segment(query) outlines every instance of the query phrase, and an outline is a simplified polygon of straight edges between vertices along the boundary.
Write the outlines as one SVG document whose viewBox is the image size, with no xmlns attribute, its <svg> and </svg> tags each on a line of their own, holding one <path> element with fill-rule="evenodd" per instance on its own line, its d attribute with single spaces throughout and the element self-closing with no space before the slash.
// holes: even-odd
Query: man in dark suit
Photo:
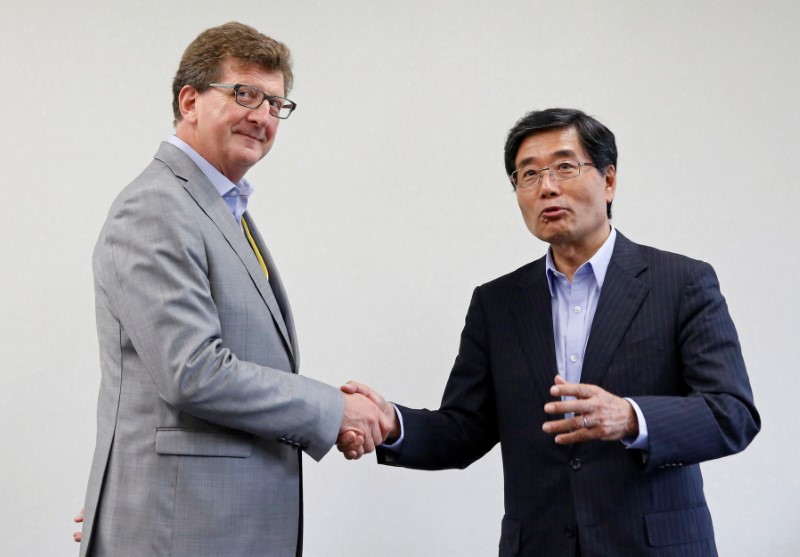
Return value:
<svg viewBox="0 0 800 557">
<path fill-rule="evenodd" d="M 528 113 L 510 130 L 505 147 L 505 164 L 528 230 L 551 246 L 546 256 L 476 289 L 469 308 L 459 350 L 438 411 L 390 405 L 367 386 L 349 382 L 342 390 L 365 394 L 382 407 L 394 426 L 378 457 L 382 464 L 429 470 L 466 467 L 501 442 L 505 483 L 505 514 L 501 527 L 500 556 L 716 556 L 712 522 L 704 496 L 699 463 L 743 450 L 761 428 L 736 333 L 711 265 L 634 243 L 610 226 L 611 206 L 615 194 L 617 154 L 613 132 L 579 110 L 553 109 Z M 348 443 L 355 434 L 340 437 L 339 446 L 347 458 L 359 458 L 361 451 Z"/>
</svg>

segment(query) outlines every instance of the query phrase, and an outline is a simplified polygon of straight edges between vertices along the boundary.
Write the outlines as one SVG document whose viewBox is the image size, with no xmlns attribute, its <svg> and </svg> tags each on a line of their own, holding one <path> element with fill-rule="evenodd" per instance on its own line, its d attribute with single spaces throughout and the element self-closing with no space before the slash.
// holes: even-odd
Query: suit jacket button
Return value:
<svg viewBox="0 0 800 557">
<path fill-rule="evenodd" d="M 570 461 L 570 465 L 573 470 L 577 471 L 581 469 L 582 467 L 582 461 L 579 459 L 575 458 Z"/>
<path fill-rule="evenodd" d="M 565 528 L 564 529 L 564 533 L 566 537 L 570 538 L 574 538 L 576 534 L 575 533 L 574 529 L 570 528 L 571 527 L 567 527 Z"/>
</svg>

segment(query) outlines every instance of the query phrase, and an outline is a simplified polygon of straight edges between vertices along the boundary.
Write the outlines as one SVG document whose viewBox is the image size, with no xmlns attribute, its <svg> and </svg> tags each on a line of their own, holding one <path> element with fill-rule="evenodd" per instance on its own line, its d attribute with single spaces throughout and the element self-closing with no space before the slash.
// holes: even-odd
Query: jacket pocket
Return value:
<svg viewBox="0 0 800 557">
<path fill-rule="evenodd" d="M 658 547 L 696 542 L 708 539 L 713 536 L 713 528 L 710 514 L 706 505 L 672 510 L 645 515 L 645 521 L 647 530 L 648 540 L 651 546 Z"/>
<path fill-rule="evenodd" d="M 208 430 L 165 428 L 158 428 L 156 432 L 156 441 L 155 445 L 156 453 L 163 455 L 176 455 L 244 458 L 251 456 L 253 448 L 253 440 L 245 433 Z"/>
</svg>

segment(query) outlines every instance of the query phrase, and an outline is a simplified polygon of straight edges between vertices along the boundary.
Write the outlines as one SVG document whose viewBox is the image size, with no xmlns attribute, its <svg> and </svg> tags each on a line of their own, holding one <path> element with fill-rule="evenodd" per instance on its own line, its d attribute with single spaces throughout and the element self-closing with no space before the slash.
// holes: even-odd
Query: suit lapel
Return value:
<svg viewBox="0 0 800 557">
<path fill-rule="evenodd" d="M 220 195 L 206 177 L 189 158 L 178 148 L 168 143 L 162 143 L 155 157 L 169 166 L 175 175 L 185 180 L 184 187 L 210 219 L 212 220 L 243 263 L 272 316 L 282 335 L 290 355 L 294 358 L 292 337 L 289 333 L 279 306 L 269 282 L 266 278 L 256 257 L 241 228 Z M 274 273 L 275 269 L 268 252 L 263 245 L 263 241 L 259 234 L 257 244 L 267 262 L 269 273 Z M 248 219 L 248 224 L 252 223 L 252 219 Z"/>
<path fill-rule="evenodd" d="M 638 246 L 617 232 L 617 238 L 601 292 L 586 349 L 580 382 L 598 385 L 602 382 L 615 352 L 649 291 L 649 286 L 637 277 L 647 268 L 647 264 L 639 252 Z"/>
<path fill-rule="evenodd" d="M 516 290 L 511 309 L 524 355 L 536 381 L 546 397 L 558 372 L 556 363 L 552 317 L 552 303 L 545 272 L 544 257 L 525 268 L 516 286 Z"/>
</svg>

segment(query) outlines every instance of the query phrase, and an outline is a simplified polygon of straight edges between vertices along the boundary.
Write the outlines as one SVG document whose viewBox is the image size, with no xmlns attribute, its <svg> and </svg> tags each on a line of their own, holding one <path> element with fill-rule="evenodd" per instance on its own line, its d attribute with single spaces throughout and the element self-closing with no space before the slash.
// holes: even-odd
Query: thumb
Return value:
<svg viewBox="0 0 800 557">
<path fill-rule="evenodd" d="M 341 391 L 347 394 L 353 394 L 357 393 L 359 389 L 358 384 L 353 381 L 349 381 L 340 387 Z"/>
</svg>

